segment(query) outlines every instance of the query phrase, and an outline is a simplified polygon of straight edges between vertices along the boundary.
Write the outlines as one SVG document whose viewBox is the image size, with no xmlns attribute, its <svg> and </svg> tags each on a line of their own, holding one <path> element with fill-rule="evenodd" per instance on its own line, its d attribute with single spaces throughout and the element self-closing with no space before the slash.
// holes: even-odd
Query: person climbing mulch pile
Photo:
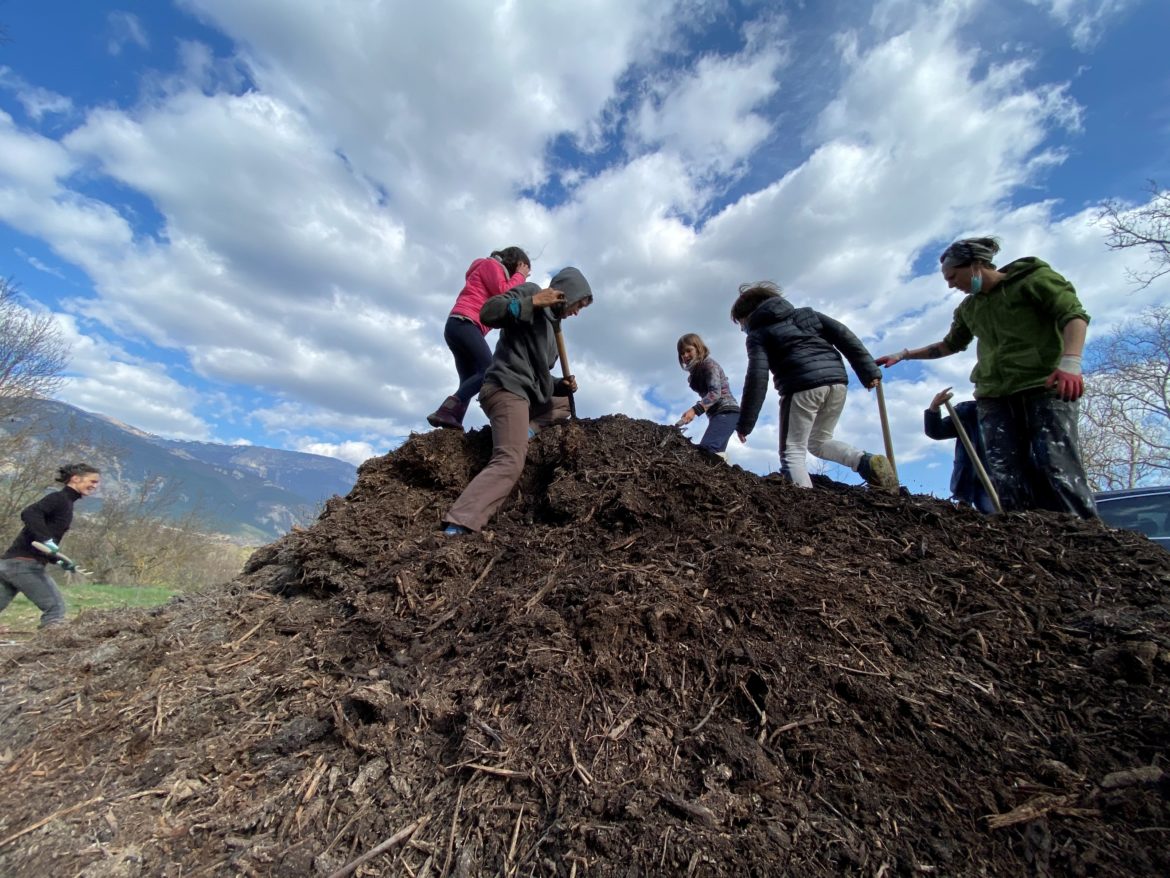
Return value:
<svg viewBox="0 0 1170 878">
<path fill-rule="evenodd" d="M 1047 512 L 991 518 L 938 501 L 819 481 L 811 492 L 709 458 L 672 429 L 619 416 L 572 422 L 536 437 L 520 487 L 481 537 L 445 538 L 438 519 L 492 451 L 488 432 L 433 431 L 365 464 L 349 497 L 330 500 L 316 524 L 257 551 L 237 582 L 151 611 L 93 614 L 0 656 L 0 874 L 16 876 L 644 876 L 1170 875 L 1170 555 L 1138 535 Z"/>
</svg>

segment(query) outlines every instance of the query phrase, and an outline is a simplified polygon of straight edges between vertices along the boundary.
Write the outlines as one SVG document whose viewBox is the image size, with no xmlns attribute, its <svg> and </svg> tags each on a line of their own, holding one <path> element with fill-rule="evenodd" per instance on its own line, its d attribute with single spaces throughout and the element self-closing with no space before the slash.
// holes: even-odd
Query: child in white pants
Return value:
<svg viewBox="0 0 1170 878">
<path fill-rule="evenodd" d="M 881 372 L 860 340 L 841 323 L 810 308 L 795 308 L 772 282 L 744 284 L 730 314 L 747 335 L 748 364 L 736 433 L 743 443 L 754 427 L 766 393 L 769 371 L 780 396 L 780 471 L 799 487 L 813 487 L 807 471 L 807 453 L 850 467 L 873 487 L 896 488 L 896 480 L 887 457 L 868 453 L 833 438 L 833 433 L 844 407 L 848 380 L 841 355 L 846 358 L 865 387 L 874 388 L 881 379 Z"/>
</svg>

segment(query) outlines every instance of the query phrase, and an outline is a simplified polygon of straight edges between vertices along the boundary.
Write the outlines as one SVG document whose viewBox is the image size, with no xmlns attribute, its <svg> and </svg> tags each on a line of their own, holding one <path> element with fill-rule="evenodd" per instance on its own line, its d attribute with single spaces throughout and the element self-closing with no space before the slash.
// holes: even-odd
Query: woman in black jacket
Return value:
<svg viewBox="0 0 1170 878">
<path fill-rule="evenodd" d="M 98 469 L 85 464 L 73 464 L 60 467 L 56 480 L 65 486 L 45 496 L 21 511 L 23 527 L 0 561 L 0 611 L 4 610 L 19 591 L 42 611 L 40 627 L 49 627 L 64 622 L 66 606 L 63 596 L 46 569 L 47 564 L 54 561 L 54 557 L 35 548 L 31 543 L 38 542 L 54 552 L 72 523 L 74 503 L 83 497 L 93 494 L 101 483 Z M 58 560 L 59 565 L 70 570 L 76 568 Z"/>
</svg>

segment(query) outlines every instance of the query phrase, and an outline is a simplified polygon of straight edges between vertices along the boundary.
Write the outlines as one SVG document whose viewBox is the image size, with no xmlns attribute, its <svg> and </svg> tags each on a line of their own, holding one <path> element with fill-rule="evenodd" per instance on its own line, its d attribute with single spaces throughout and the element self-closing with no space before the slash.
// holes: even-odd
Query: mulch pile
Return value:
<svg viewBox="0 0 1170 878">
<path fill-rule="evenodd" d="M 489 433 L 430 432 L 363 466 L 351 495 L 331 501 L 317 523 L 256 552 L 240 580 L 152 611 L 93 615 L 0 657 L 0 874 L 15 876 L 479 876 L 775 875 L 956 876 L 1170 875 L 1170 556 L 1140 536 L 1057 515 L 1034 513 L 988 518 L 927 498 L 894 495 L 822 480 L 809 492 L 710 459 L 668 428 L 615 415 L 546 431 L 534 440 L 521 488 L 480 538 L 447 539 L 436 531 L 441 514 L 490 454 Z"/>
</svg>

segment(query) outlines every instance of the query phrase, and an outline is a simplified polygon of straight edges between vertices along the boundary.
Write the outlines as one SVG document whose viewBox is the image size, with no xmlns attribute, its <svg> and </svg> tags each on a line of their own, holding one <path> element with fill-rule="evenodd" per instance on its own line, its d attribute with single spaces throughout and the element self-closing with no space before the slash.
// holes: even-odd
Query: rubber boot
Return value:
<svg viewBox="0 0 1170 878">
<path fill-rule="evenodd" d="M 468 405 L 454 396 L 448 396 L 436 411 L 427 416 L 426 420 L 433 427 L 438 427 L 463 430 L 462 422 Z"/>
<path fill-rule="evenodd" d="M 857 471 L 870 486 L 892 490 L 898 487 L 896 479 L 889 461 L 884 455 L 865 453 L 862 457 Z"/>
</svg>

